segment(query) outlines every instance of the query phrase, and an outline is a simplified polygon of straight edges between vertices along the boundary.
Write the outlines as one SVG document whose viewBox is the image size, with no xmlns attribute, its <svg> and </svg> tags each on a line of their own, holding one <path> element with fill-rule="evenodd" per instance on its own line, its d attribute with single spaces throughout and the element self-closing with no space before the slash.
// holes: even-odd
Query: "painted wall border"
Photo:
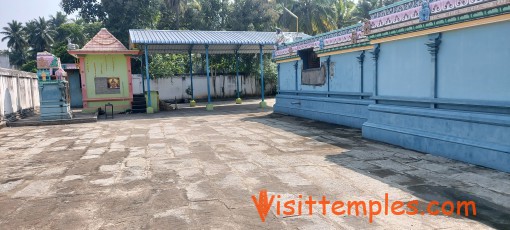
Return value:
<svg viewBox="0 0 510 230">
<path fill-rule="evenodd" d="M 334 51 L 323 53 L 321 53 L 316 56 L 321 57 L 322 57 L 334 55 L 340 54 L 353 52 L 357 51 L 361 51 L 373 49 L 375 47 L 372 45 L 369 45 L 365 46 L 359 47 L 347 49 Z"/>
<path fill-rule="evenodd" d="M 486 18 L 481 19 L 473 21 L 469 21 L 451 25 L 419 31 L 394 36 L 371 40 L 370 43 L 373 44 L 377 44 L 381 43 L 394 41 L 427 35 L 437 33 L 455 30 L 483 25 L 500 22 L 506 21 L 510 21 L 510 14 L 503 14 L 505 15 L 500 15 L 492 17 Z"/>
</svg>

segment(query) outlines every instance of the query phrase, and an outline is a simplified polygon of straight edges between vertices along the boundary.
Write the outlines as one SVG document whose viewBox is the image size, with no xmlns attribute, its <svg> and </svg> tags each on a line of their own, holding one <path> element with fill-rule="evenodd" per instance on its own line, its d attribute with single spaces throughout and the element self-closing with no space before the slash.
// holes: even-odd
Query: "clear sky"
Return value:
<svg viewBox="0 0 510 230">
<path fill-rule="evenodd" d="M 13 20 L 16 20 L 24 23 L 32 19 L 37 18 L 43 16 L 48 19 L 50 15 L 54 15 L 58 11 L 63 11 L 60 6 L 60 0 L 0 0 L 0 30 Z M 4 42 L 0 42 L 0 50 L 7 49 L 6 41 Z M 4 36 L 0 35 L 0 40 Z M 74 16 L 70 16 L 69 18 L 74 18 Z"/>
</svg>

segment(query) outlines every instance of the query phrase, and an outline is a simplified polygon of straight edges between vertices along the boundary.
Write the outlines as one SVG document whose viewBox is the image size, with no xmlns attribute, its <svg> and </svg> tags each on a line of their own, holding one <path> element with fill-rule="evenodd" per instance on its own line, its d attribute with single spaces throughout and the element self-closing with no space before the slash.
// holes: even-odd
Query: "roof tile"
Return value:
<svg viewBox="0 0 510 230">
<path fill-rule="evenodd" d="M 103 51 L 107 52 L 112 51 L 127 51 L 128 49 L 117 39 L 105 28 L 103 28 L 79 51 Z"/>
</svg>

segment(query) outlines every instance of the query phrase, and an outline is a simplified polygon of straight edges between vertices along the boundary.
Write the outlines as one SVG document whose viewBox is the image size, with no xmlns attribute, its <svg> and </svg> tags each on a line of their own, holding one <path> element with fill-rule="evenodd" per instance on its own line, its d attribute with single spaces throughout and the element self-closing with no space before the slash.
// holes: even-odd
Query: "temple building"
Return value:
<svg viewBox="0 0 510 230">
<path fill-rule="evenodd" d="M 104 108 L 105 104 L 112 104 L 115 112 L 123 112 L 131 109 L 133 100 L 132 73 L 131 72 L 131 56 L 138 55 L 139 50 L 129 50 L 104 27 L 81 49 L 69 50 L 68 52 L 79 59 L 79 72 L 81 80 L 81 85 L 83 112 L 95 112 L 100 108 Z"/>
<path fill-rule="evenodd" d="M 350 27 L 344 28 L 298 41 L 279 43 L 274 55 L 278 68 L 279 91 L 276 99 L 275 112 L 313 119 L 362 129 L 363 137 L 404 147 L 410 149 L 510 172 L 510 4 L 510 0 L 406 0 L 370 12 L 371 19 Z"/>
</svg>

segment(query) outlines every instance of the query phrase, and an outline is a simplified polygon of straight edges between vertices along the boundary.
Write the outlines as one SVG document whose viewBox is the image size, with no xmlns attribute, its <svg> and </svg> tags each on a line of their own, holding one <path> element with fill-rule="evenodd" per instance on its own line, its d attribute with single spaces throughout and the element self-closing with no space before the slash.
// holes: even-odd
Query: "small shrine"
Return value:
<svg viewBox="0 0 510 230">
<path fill-rule="evenodd" d="M 40 102 L 40 117 L 42 121 L 55 120 L 72 119 L 72 112 L 70 107 L 69 86 L 68 82 L 66 79 L 67 74 L 61 67 L 60 59 L 48 52 L 37 53 L 37 73 L 39 86 Z"/>
<path fill-rule="evenodd" d="M 139 50 L 129 50 L 104 27 L 81 49 L 76 49 L 76 47 L 69 48 L 68 52 L 79 60 L 79 69 L 83 107 L 83 113 L 94 113 L 108 105 L 112 105 L 115 112 L 124 112 L 132 109 L 133 95 L 131 65 L 131 56 L 139 55 Z"/>
</svg>

